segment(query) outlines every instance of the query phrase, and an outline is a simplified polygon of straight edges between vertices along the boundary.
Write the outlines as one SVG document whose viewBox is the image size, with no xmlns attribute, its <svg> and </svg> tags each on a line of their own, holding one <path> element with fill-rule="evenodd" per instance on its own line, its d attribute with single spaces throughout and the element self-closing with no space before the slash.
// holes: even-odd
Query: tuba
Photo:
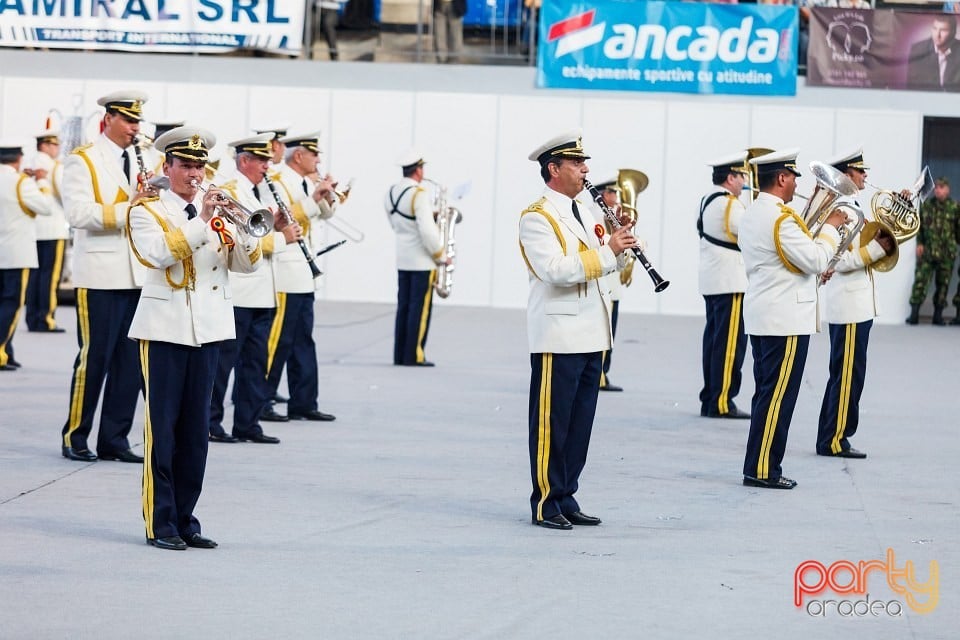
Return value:
<svg viewBox="0 0 960 640">
<path fill-rule="evenodd" d="M 798 196 L 806 199 L 807 203 L 800 215 L 813 239 L 818 236 L 831 213 L 838 209 L 848 214 L 848 223 L 839 227 L 840 241 L 834 254 L 823 272 L 833 269 L 859 234 L 865 223 L 865 218 L 861 209 L 853 203 L 835 204 L 840 197 L 851 197 L 859 191 L 850 178 L 830 165 L 818 161 L 810 162 L 810 169 L 817 181 L 817 185 L 811 197 Z"/>
<path fill-rule="evenodd" d="M 649 183 L 649 178 L 644 172 L 632 169 L 618 169 L 616 185 L 619 191 L 621 211 L 636 225 L 638 218 L 638 211 L 636 207 L 637 196 L 646 189 Z M 633 269 L 635 261 L 633 253 L 626 253 L 627 264 L 620 273 L 620 280 L 622 285 L 629 286 L 632 282 Z"/>
<path fill-rule="evenodd" d="M 450 295 L 453 284 L 453 274 L 455 270 L 456 243 L 455 236 L 456 225 L 462 221 L 462 214 L 456 207 L 450 206 L 447 202 L 447 190 L 445 186 L 436 185 L 433 206 L 435 218 L 443 245 L 443 256 L 451 261 L 450 264 L 442 264 L 438 266 L 437 278 L 434 286 L 438 296 L 445 299 Z"/>
<path fill-rule="evenodd" d="M 862 244 L 866 244 L 879 235 L 887 235 L 892 237 L 896 247 L 893 253 L 872 264 L 872 268 L 883 273 L 894 269 L 899 257 L 899 245 L 916 236 L 919 231 L 921 222 L 919 207 L 933 191 L 934 183 L 929 167 L 925 167 L 915 183 L 912 191 L 905 196 L 890 190 L 878 190 L 871 199 L 871 210 L 875 220 L 865 224 L 862 234 Z"/>
</svg>

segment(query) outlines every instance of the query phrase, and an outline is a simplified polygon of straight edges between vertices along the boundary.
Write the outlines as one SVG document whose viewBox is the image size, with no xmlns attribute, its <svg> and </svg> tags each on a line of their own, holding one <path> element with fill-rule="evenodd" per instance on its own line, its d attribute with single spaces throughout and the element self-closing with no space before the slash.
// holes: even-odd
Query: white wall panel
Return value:
<svg viewBox="0 0 960 640">
<path fill-rule="evenodd" d="M 583 102 L 584 146 L 591 158 L 589 179 L 595 183 L 614 178 L 619 168 L 628 168 L 643 171 L 650 179 L 649 186 L 639 196 L 636 204 L 639 214 L 636 234 L 648 242 L 647 255 L 657 269 L 661 261 L 663 245 L 661 239 L 665 195 L 664 146 L 666 138 L 666 103 L 657 101 L 588 100 Z M 652 313 L 657 312 L 661 294 L 655 294 L 648 276 L 638 265 L 634 272 L 634 283 L 621 293 L 621 309 L 625 311 Z"/>
<path fill-rule="evenodd" d="M 210 84 L 199 87 L 195 84 L 181 83 L 167 85 L 165 104 L 148 104 L 149 108 L 145 107 L 148 121 L 163 118 L 177 118 L 185 121 L 187 125 L 205 128 L 213 133 L 218 139 L 210 158 L 220 158 L 221 167 L 231 175 L 235 172 L 233 168 L 232 150 L 228 147 L 227 143 L 250 135 L 246 110 L 249 93 L 247 88 L 234 85 Z M 153 126 L 145 126 L 144 129 L 152 133 Z"/>
<path fill-rule="evenodd" d="M 491 257 L 494 238 L 493 184 L 496 152 L 496 138 L 489 133 L 496 130 L 497 97 L 489 95 L 425 93 L 416 94 L 414 131 L 418 147 L 426 160 L 425 177 L 447 188 L 448 204 L 460 209 L 465 219 L 456 230 L 457 261 L 452 296 L 446 301 L 437 298 L 437 304 L 450 303 L 460 305 L 489 305 L 491 297 Z M 467 185 L 469 190 L 461 201 L 453 200 L 454 193 L 460 185 Z"/>
<path fill-rule="evenodd" d="M 56 109 L 60 114 L 52 116 L 52 127 L 59 128 L 62 124 L 62 119 L 76 115 L 86 116 L 87 112 L 82 110 L 82 104 L 74 104 L 82 99 L 84 83 L 78 79 L 61 79 L 41 83 L 31 78 L 10 77 L 3 80 L 4 103 L 0 113 L 0 134 L 6 139 L 23 144 L 25 153 L 28 159 L 34 154 L 36 147 L 35 135 L 44 130 L 47 116 L 52 109 Z"/>
<path fill-rule="evenodd" d="M 703 300 L 698 291 L 699 241 L 696 225 L 701 197 L 714 190 L 711 180 L 712 169 L 707 164 L 718 157 L 733 153 L 747 146 L 750 110 L 746 105 L 718 104 L 706 108 L 697 102 L 670 103 L 666 125 L 667 134 L 664 148 L 665 182 L 664 218 L 662 240 L 663 248 L 654 264 L 663 277 L 671 281 L 671 286 L 660 294 L 662 312 L 675 314 L 698 315 L 703 314 Z"/>
<path fill-rule="evenodd" d="M 349 200 L 338 213 L 365 233 L 366 239 L 360 244 L 349 243 L 324 256 L 322 264 L 325 274 L 321 283 L 323 296 L 330 299 L 387 302 L 396 301 L 396 272 L 394 235 L 383 207 L 383 202 L 388 186 L 400 180 L 401 172 L 395 159 L 413 143 L 413 93 L 403 92 L 341 90 L 333 93 L 331 128 L 334 132 L 329 149 L 332 158 L 336 158 L 337 176 L 355 176 L 356 181 Z M 331 230 L 329 237 L 331 241 L 341 237 Z"/>
<path fill-rule="evenodd" d="M 582 101 L 576 98 L 506 96 L 500 99 L 499 127 L 495 134 L 497 143 L 495 195 L 494 204 L 495 227 L 492 260 L 492 305 L 498 307 L 525 307 L 528 293 L 528 275 L 518 246 L 518 223 L 521 212 L 540 197 L 544 186 L 539 174 L 539 165 L 527 159 L 530 153 L 553 136 L 582 126 Z"/>
<path fill-rule="evenodd" d="M 750 127 L 750 147 L 764 147 L 778 150 L 793 147 L 799 147 L 798 166 L 802 176 L 797 182 L 797 193 L 808 196 L 813 192 L 816 182 L 809 169 L 809 163 L 815 160 L 824 161 L 833 156 L 835 144 L 835 109 L 822 108 L 758 105 L 752 108 Z M 798 198 L 789 204 L 799 213 L 806 202 Z"/>
</svg>

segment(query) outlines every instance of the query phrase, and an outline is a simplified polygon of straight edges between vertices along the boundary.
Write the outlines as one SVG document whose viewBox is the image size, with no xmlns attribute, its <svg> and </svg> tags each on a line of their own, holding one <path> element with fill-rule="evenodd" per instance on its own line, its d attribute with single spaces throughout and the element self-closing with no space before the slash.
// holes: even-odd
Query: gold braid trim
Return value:
<svg viewBox="0 0 960 640">
<path fill-rule="evenodd" d="M 590 250 L 582 251 L 578 254 L 584 268 L 585 273 L 585 277 L 587 281 L 598 279 L 603 275 L 600 258 L 597 250 L 591 249 Z"/>
<path fill-rule="evenodd" d="M 254 264 L 260 260 L 262 256 L 260 245 L 258 244 L 254 250 L 249 254 L 249 258 L 251 265 Z"/>
<path fill-rule="evenodd" d="M 780 240 L 780 227 L 783 221 L 789 218 L 793 220 L 808 237 L 812 237 L 803 220 L 798 216 L 794 210 L 779 202 L 779 204 L 782 214 L 776 221 L 774 227 L 774 242 L 777 253 L 785 267 L 789 272 L 802 275 L 803 271 L 790 262 L 783 250 Z"/>
<path fill-rule="evenodd" d="M 260 238 L 260 247 L 263 256 L 272 256 L 274 252 L 275 248 L 275 239 L 272 233 Z"/>
<path fill-rule="evenodd" d="M 21 188 L 24 181 L 29 178 L 26 174 L 22 174 L 21 173 L 16 185 L 16 195 L 18 203 L 22 211 L 30 218 L 35 218 L 37 214 L 28 207 L 26 205 L 22 197 Z"/>
<path fill-rule="evenodd" d="M 521 218 L 530 213 L 538 213 L 544 217 L 552 227 L 561 247 L 563 254 L 566 255 L 566 242 L 557 222 L 544 208 L 543 205 L 547 199 L 543 197 L 531 205 L 521 213 Z M 527 257 L 521 240 L 519 244 L 522 256 L 529 270 L 537 279 L 541 279 L 536 273 L 532 267 Z"/>
<path fill-rule="evenodd" d="M 181 282 L 174 282 L 172 275 L 173 266 L 165 268 L 165 277 L 168 284 L 174 290 L 187 288 L 194 291 L 196 280 L 196 273 L 194 263 L 192 259 L 192 251 L 183 233 L 180 229 L 171 230 L 165 219 L 148 204 L 158 201 L 159 197 L 151 197 L 140 200 L 138 204 L 153 216 L 165 234 L 165 241 L 174 258 L 183 263 L 183 276 Z M 130 219 L 128 215 L 127 224 L 127 232 L 129 241 L 134 254 L 140 263 L 149 268 L 156 269 L 157 267 L 143 258 L 139 253 L 132 238 Z"/>
</svg>

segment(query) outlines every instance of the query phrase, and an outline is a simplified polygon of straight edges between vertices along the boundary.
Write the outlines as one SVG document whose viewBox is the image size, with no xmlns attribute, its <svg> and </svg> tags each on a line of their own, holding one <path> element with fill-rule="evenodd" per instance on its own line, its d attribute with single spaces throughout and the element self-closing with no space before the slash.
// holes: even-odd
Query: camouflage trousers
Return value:
<svg viewBox="0 0 960 640">
<path fill-rule="evenodd" d="M 953 268 L 953 261 L 933 261 L 920 258 L 917 263 L 914 282 L 910 299 L 910 305 L 921 305 L 926 298 L 928 287 L 932 276 L 934 281 L 933 303 L 935 307 L 945 307 L 947 299 L 948 290 Z M 954 305 L 960 304 L 960 289 L 954 299 Z"/>
</svg>

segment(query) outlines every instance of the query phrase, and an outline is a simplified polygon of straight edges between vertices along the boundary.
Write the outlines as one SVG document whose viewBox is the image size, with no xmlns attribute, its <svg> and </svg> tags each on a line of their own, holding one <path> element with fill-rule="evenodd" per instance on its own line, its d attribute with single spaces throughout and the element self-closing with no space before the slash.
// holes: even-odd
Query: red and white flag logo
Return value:
<svg viewBox="0 0 960 640">
<path fill-rule="evenodd" d="M 559 57 L 572 52 L 580 50 L 597 43 L 603 39 L 605 23 L 593 25 L 593 19 L 597 10 L 593 9 L 584 13 L 565 19 L 550 26 L 547 39 L 548 42 L 558 41 L 554 57 Z"/>
</svg>

